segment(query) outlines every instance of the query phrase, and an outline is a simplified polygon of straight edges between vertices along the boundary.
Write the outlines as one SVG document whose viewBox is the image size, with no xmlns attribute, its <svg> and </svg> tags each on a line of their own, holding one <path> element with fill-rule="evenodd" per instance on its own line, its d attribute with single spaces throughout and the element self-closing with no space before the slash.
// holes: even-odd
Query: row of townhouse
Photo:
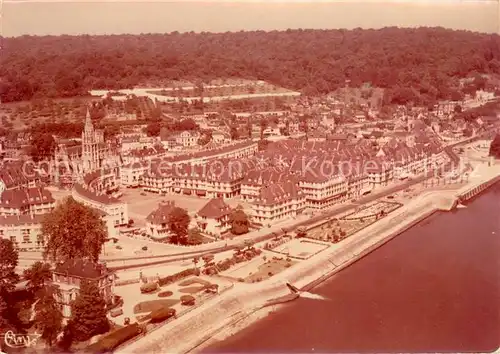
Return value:
<svg viewBox="0 0 500 354">
<path fill-rule="evenodd" d="M 11 241 L 17 249 L 24 250 L 41 250 L 44 246 L 44 240 L 41 234 L 41 224 L 45 215 L 28 215 L 25 214 L 21 215 L 0 216 L 0 237 Z"/>
<path fill-rule="evenodd" d="M 108 173 L 102 173 L 91 181 L 88 180 L 83 183 L 77 183 L 73 186 L 72 193 L 72 197 L 77 201 L 100 212 L 107 226 L 109 237 L 113 237 L 117 234 L 115 227 L 128 224 L 129 220 L 128 215 L 128 204 L 112 196 L 108 195 L 108 192 L 115 190 L 119 184 L 116 170 Z"/>
<path fill-rule="evenodd" d="M 184 181 L 174 181 L 174 177 L 164 171 L 168 169 L 175 170 L 174 166 L 183 166 L 188 164 L 194 166 L 205 166 L 211 162 L 216 161 L 227 160 L 236 162 L 254 155 L 258 148 L 257 143 L 251 142 L 244 142 L 231 145 L 224 148 L 192 154 L 161 158 L 147 161 L 143 160 L 136 160 L 122 166 L 120 170 L 120 183 L 122 187 L 137 187 L 142 186 L 148 190 L 160 193 L 180 192 L 183 189 L 195 189 L 197 184 L 204 184 L 201 180 L 197 183 L 188 178 Z M 212 187 L 213 193 L 231 193 L 231 188 L 225 188 L 225 181 L 212 181 L 217 184 L 221 188 Z M 179 175 L 176 177 L 183 177 Z"/>
<path fill-rule="evenodd" d="M 326 156 L 321 159 L 316 159 L 317 153 L 306 158 L 309 162 L 306 169 L 298 170 L 293 162 L 284 168 L 278 169 L 274 167 L 262 170 L 253 170 L 248 172 L 241 185 L 241 195 L 243 199 L 252 203 L 252 219 L 256 224 L 266 225 L 278 222 L 284 219 L 296 217 L 304 207 L 319 209 L 328 208 L 335 204 L 358 197 L 375 188 L 390 184 L 396 176 L 400 176 L 403 171 L 418 174 L 424 172 L 426 168 L 444 164 L 448 159 L 443 150 L 437 144 L 419 145 L 410 148 L 403 144 L 396 146 L 390 145 L 371 156 L 351 154 L 347 152 L 341 152 L 334 156 Z"/>
<path fill-rule="evenodd" d="M 33 188 L 13 189 L 4 190 L 0 197 L 0 238 L 10 239 L 16 248 L 23 250 L 39 250 L 43 248 L 44 244 L 44 240 L 41 234 L 41 224 L 46 214 L 51 212 L 55 208 L 56 202 L 49 191 L 40 187 Z"/>
<path fill-rule="evenodd" d="M 274 223 L 297 217 L 303 212 L 306 207 L 306 195 L 297 184 L 294 180 L 268 185 L 262 188 L 258 198 L 253 202 L 251 216 L 252 222 L 257 225 L 268 226 Z"/>
<path fill-rule="evenodd" d="M 122 155 L 122 159 L 124 164 L 129 164 L 146 160 L 158 159 L 161 158 L 166 157 L 168 153 L 166 149 L 161 145 L 157 144 L 148 147 L 143 145 L 143 147 L 129 150 L 128 152 Z"/>
<path fill-rule="evenodd" d="M 6 190 L 0 194 L 0 216 L 19 215 L 41 215 L 49 212 L 53 210 L 55 206 L 55 200 L 49 190 L 39 187 L 34 188 L 14 189 Z"/>
<path fill-rule="evenodd" d="M 34 164 L 18 160 L 0 163 L 0 194 L 5 190 L 13 189 L 34 188 L 44 183 L 44 179 L 35 168 Z"/>
<path fill-rule="evenodd" d="M 200 197 L 215 198 L 231 198 L 240 194 L 240 186 L 246 169 L 245 164 L 234 163 L 229 160 L 217 160 L 204 165 L 176 164 L 162 167 L 158 166 L 154 166 L 143 175 L 141 185 L 145 190 L 162 194 L 173 194 L 196 195 Z"/>
</svg>

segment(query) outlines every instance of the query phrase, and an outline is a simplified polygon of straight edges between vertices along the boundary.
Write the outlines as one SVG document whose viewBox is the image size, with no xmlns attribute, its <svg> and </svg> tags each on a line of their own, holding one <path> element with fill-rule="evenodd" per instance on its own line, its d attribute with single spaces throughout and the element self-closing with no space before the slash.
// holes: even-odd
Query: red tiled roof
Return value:
<svg viewBox="0 0 500 354">
<path fill-rule="evenodd" d="M 21 225 L 25 225 L 40 224 L 45 216 L 46 215 L 11 215 L 9 216 L 0 216 L 0 225 L 7 226 Z"/>
<path fill-rule="evenodd" d="M 21 161 L 12 162 L 6 163 L 2 166 L 0 166 L 0 180 L 5 184 L 6 188 L 10 188 L 18 186 L 39 179 L 39 174 L 34 170 L 33 165 L 25 164 Z"/>
<path fill-rule="evenodd" d="M 103 277 L 112 273 L 105 265 L 97 263 L 92 262 L 88 260 L 78 259 L 72 259 L 63 263 L 59 263 L 55 268 L 53 272 L 57 274 L 68 275 L 83 278 L 90 279 L 94 279 Z"/>
<path fill-rule="evenodd" d="M 74 187 L 73 187 L 76 192 L 82 196 L 91 200 L 104 204 L 108 204 L 120 203 L 119 199 L 113 197 L 105 194 L 98 194 L 90 189 L 86 186 L 82 184 L 78 183 L 75 183 Z"/>
<path fill-rule="evenodd" d="M 289 181 L 284 183 L 272 184 L 267 186 L 261 189 L 260 195 L 257 202 L 258 204 L 271 205 L 286 202 L 292 200 L 297 200 L 305 197 L 299 186 L 293 182 Z"/>
<path fill-rule="evenodd" d="M 214 219 L 222 217 L 231 213 L 231 207 L 225 203 L 222 198 L 213 198 L 203 207 L 198 211 L 198 215 L 202 217 L 211 218 L 209 219 Z"/>
<path fill-rule="evenodd" d="M 0 196 L 0 207 L 20 209 L 32 205 L 38 205 L 43 204 L 54 203 L 55 201 L 51 194 L 48 190 L 41 188 L 25 188 L 27 189 L 13 190 L 5 190 Z"/>
<path fill-rule="evenodd" d="M 176 207 L 174 202 L 172 201 L 164 201 L 159 204 L 158 208 L 149 214 L 146 219 L 149 222 L 153 224 L 160 224 L 167 223 L 168 221 L 169 216 L 173 209 Z"/>
</svg>

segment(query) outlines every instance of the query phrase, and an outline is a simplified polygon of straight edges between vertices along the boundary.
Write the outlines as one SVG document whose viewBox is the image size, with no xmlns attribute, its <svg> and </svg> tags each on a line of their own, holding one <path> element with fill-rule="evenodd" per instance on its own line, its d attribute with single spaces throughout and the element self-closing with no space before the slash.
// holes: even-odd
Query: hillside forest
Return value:
<svg viewBox="0 0 500 354">
<path fill-rule="evenodd" d="M 90 36 L 27 36 L 4 38 L 0 69 L 0 97 L 3 102 L 23 101 L 38 98 L 70 97 L 84 95 L 91 89 L 112 89 L 129 88 L 140 85 L 157 86 L 164 85 L 173 80 L 189 80 L 193 82 L 208 82 L 214 79 L 229 78 L 260 79 L 288 89 L 298 90 L 307 95 L 323 94 L 345 86 L 357 87 L 368 82 L 373 87 L 385 88 L 384 103 L 430 105 L 441 99 L 459 99 L 464 95 L 486 85 L 479 74 L 500 74 L 500 37 L 495 34 L 484 34 L 435 28 L 401 29 L 391 27 L 378 30 L 317 30 L 257 31 L 229 33 L 186 33 Z M 459 79 L 469 77 L 474 80 L 471 84 L 459 85 Z"/>
</svg>

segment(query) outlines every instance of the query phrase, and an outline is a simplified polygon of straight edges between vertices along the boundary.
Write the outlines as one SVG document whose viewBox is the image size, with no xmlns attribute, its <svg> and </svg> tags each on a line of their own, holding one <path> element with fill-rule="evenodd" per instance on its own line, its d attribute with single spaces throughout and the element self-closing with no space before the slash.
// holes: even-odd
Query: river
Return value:
<svg viewBox="0 0 500 354">
<path fill-rule="evenodd" d="M 327 298 L 323 300 L 301 298 L 237 334 L 213 345 L 203 351 L 217 353 L 260 352 L 264 353 L 293 352 L 487 352 L 498 349 L 500 340 L 500 184 L 497 184 L 468 204 L 466 208 L 447 213 L 437 213 L 394 239 L 356 263 L 335 275 L 312 291 Z"/>
</svg>

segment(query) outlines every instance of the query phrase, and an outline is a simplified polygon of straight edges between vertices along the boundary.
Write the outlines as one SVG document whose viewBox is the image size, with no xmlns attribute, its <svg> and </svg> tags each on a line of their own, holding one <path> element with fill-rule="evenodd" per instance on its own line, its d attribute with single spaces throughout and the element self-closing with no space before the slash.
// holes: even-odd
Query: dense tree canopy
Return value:
<svg viewBox="0 0 500 354">
<path fill-rule="evenodd" d="M 98 288 L 98 284 L 94 281 L 83 280 L 80 285 L 80 291 L 75 301 L 71 305 L 71 317 L 68 326 L 72 338 L 81 341 L 87 340 L 95 335 L 104 333 L 109 330 L 109 323 L 106 316 L 106 303 Z"/>
<path fill-rule="evenodd" d="M 248 233 L 250 224 L 248 217 L 242 209 L 238 208 L 234 210 L 230 216 L 230 218 L 229 222 L 231 226 L 231 233 L 235 235 L 239 235 L 243 234 Z"/>
<path fill-rule="evenodd" d="M 38 291 L 42 288 L 52 279 L 52 275 L 51 266 L 49 263 L 45 263 L 40 261 L 33 263 L 28 269 L 23 270 L 23 278 L 28 281 L 27 288 L 34 292 Z"/>
<path fill-rule="evenodd" d="M 15 270 L 18 264 L 18 253 L 16 249 L 11 241 L 0 237 L 0 294 L 4 294 L 13 290 L 19 278 Z"/>
<path fill-rule="evenodd" d="M 497 159 L 500 159 L 500 134 L 496 134 L 496 135 L 490 146 L 489 155 Z"/>
<path fill-rule="evenodd" d="M 39 291 L 38 296 L 38 300 L 35 305 L 34 323 L 42 338 L 50 348 L 54 344 L 59 334 L 63 328 L 63 317 L 59 305 L 55 298 L 61 295 L 60 291 L 55 285 L 49 285 Z"/>
<path fill-rule="evenodd" d="M 368 82 L 377 87 L 390 88 L 387 100 L 397 103 L 412 100 L 431 102 L 436 99 L 456 97 L 456 78 L 470 76 L 476 73 L 500 73 L 500 37 L 495 34 L 482 34 L 465 31 L 454 31 L 441 28 L 400 29 L 392 27 L 378 30 L 294 30 L 266 32 L 262 31 L 228 33 L 186 33 L 98 36 L 26 36 L 4 39 L 0 69 L 0 89 L 2 102 L 25 100 L 42 96 L 72 96 L 84 94 L 87 90 L 100 88 L 115 89 L 157 83 L 161 80 L 174 80 L 185 79 L 193 81 L 235 77 L 265 80 L 278 85 L 312 94 L 332 91 L 348 82 L 353 86 Z"/>
<path fill-rule="evenodd" d="M 11 293 L 15 288 L 15 286 L 19 278 L 15 270 L 18 264 L 18 253 L 12 242 L 7 239 L 0 238 L 0 328 L 6 328 L 12 323 L 12 314 L 8 311 L 12 309 L 9 305 L 9 299 L 12 295 Z"/>
<path fill-rule="evenodd" d="M 107 236 L 107 231 L 104 222 L 98 212 L 94 209 L 88 207 L 76 201 L 72 197 L 68 197 L 50 213 L 46 215 L 42 223 L 42 235 L 47 241 L 45 250 L 45 254 L 54 260 L 61 261 L 65 261 L 69 259 L 78 258 L 88 259 L 95 262 L 98 261 L 102 247 L 106 240 Z"/>
<path fill-rule="evenodd" d="M 169 228 L 172 233 L 170 238 L 170 242 L 176 244 L 187 244 L 188 234 L 188 229 L 190 222 L 190 217 L 186 210 L 178 207 L 173 208 L 168 217 L 168 224 Z"/>
</svg>

